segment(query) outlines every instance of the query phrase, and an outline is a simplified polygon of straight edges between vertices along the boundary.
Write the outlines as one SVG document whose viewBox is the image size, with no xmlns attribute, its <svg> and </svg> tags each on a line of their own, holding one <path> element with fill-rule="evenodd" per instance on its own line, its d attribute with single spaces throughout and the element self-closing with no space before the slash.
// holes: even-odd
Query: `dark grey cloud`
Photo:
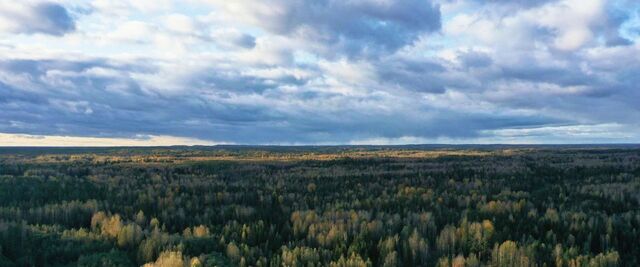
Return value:
<svg viewBox="0 0 640 267">
<path fill-rule="evenodd" d="M 127 74 L 153 72 L 153 67 L 111 63 L 105 60 L 72 61 L 58 60 L 6 60 L 0 62 L 0 74 L 7 73 L 28 78 L 30 85 L 0 83 L 0 102 L 3 106 L 3 111 L 0 115 L 0 132 L 9 133 L 111 137 L 135 137 L 141 135 L 172 135 L 220 141 L 255 144 L 262 143 L 338 143 L 361 138 L 397 138 L 405 136 L 435 137 L 475 137 L 483 130 L 500 128 L 505 126 L 538 125 L 557 123 L 556 119 L 543 117 L 471 114 L 444 109 L 424 107 L 399 107 L 389 112 L 375 109 L 375 105 L 367 107 L 369 101 L 387 101 L 383 98 L 367 97 L 346 97 L 340 94 L 315 92 L 284 93 L 271 90 L 254 90 L 254 85 L 260 78 L 232 74 L 231 84 L 223 88 L 212 85 L 204 91 L 185 91 L 177 95 L 168 96 L 145 90 L 143 85 L 126 75 L 118 76 L 97 76 L 89 74 L 95 68 L 109 69 Z M 406 61 L 398 65 L 404 71 L 410 73 L 443 72 L 445 68 L 433 62 Z M 342 108 L 324 110 L 321 105 L 314 107 L 276 107 L 279 98 L 287 98 L 294 102 L 323 103 L 332 103 Z M 208 76 L 203 73 L 194 77 L 186 86 L 195 85 L 199 78 L 201 84 L 224 79 L 214 74 Z M 265 103 L 228 101 L 235 97 L 251 97 L 257 94 L 272 101 Z M 300 86 L 285 79 L 272 81 L 281 86 Z M 108 89 L 115 84 L 119 85 L 119 90 L 115 91 Z M 52 77 L 54 72 L 64 73 L 66 76 Z M 402 86 L 411 86 L 407 80 Z"/>
<path fill-rule="evenodd" d="M 380 61 L 377 65 L 377 74 L 382 82 L 387 85 L 396 86 L 415 91 L 434 93 L 441 93 L 445 91 L 445 86 L 449 83 L 440 75 L 447 70 L 441 65 L 435 61 L 415 60 L 390 59 Z"/>
<path fill-rule="evenodd" d="M 38 17 L 40 22 L 36 23 L 31 26 L 28 26 L 32 32 L 40 32 L 55 35 L 62 35 L 68 32 L 75 30 L 75 22 L 64 7 L 58 4 L 52 3 L 41 3 L 34 6 L 34 14 Z"/>
<path fill-rule="evenodd" d="M 303 86 L 309 81 L 304 78 L 299 78 L 292 75 L 283 75 L 272 78 L 261 77 L 245 74 L 238 70 L 221 70 L 214 68 L 209 68 L 191 74 L 188 83 L 199 88 L 208 88 L 220 92 L 260 93 L 271 89 L 275 89 L 281 86 Z"/>
<path fill-rule="evenodd" d="M 42 2 L 31 4 L 17 3 L 16 1 L 15 5 L 23 5 L 23 8 L 18 11 L 9 9 L 4 11 L 0 6 L 0 17 L 12 22 L 8 30 L 17 33 L 21 33 L 30 34 L 39 33 L 57 36 L 61 36 L 76 29 L 75 21 L 64 6 L 51 2 Z"/>
<path fill-rule="evenodd" d="M 377 110 L 375 101 L 388 104 L 388 99 L 372 96 L 350 97 L 334 93 L 313 91 L 279 92 L 278 87 L 306 88 L 309 82 L 289 77 L 267 80 L 263 78 L 211 68 L 198 73 L 185 82 L 185 89 L 177 94 L 165 95 L 147 88 L 131 77 L 132 73 L 155 73 L 160 70 L 143 61 L 133 64 L 117 64 L 104 59 L 79 61 L 57 60 L 0 60 L 0 73 L 24 77 L 28 84 L 12 83 L 5 81 L 0 82 L 0 102 L 4 109 L 0 116 L 0 132 L 11 133 L 113 137 L 135 137 L 141 135 L 169 135 L 248 144 L 271 143 L 342 143 L 351 140 L 374 138 L 401 138 L 407 136 L 427 138 L 473 138 L 482 137 L 483 132 L 507 128 L 532 128 L 558 124 L 569 125 L 577 122 L 569 118 L 542 113 L 524 115 L 520 114 L 476 112 L 464 109 L 448 108 L 438 103 L 423 103 L 417 98 L 409 102 L 399 103 L 390 110 Z M 637 123 L 637 119 L 630 115 L 638 112 L 638 105 L 633 101 L 640 96 L 634 84 L 640 82 L 634 75 L 640 68 L 640 64 L 627 64 L 627 71 L 610 66 L 592 66 L 594 70 L 605 76 L 613 75 L 613 81 L 593 80 L 593 93 L 552 95 L 530 91 L 491 100 L 506 109 L 526 108 L 544 110 L 557 110 L 576 118 L 588 118 L 600 122 Z M 462 71 L 454 66 L 430 59 L 402 59 L 384 59 L 376 67 L 382 86 L 393 84 L 395 89 L 418 93 L 439 94 L 451 87 L 457 88 L 456 81 L 442 77 L 449 72 Z M 508 66 L 491 59 L 489 54 L 481 54 L 481 68 L 502 70 L 501 75 L 475 77 L 488 80 L 475 89 L 477 94 L 491 94 L 494 85 L 501 80 L 519 78 L 535 84 L 547 82 L 570 83 L 554 76 L 577 75 L 573 79 L 580 80 L 579 75 L 586 81 L 589 76 L 580 72 L 564 72 L 560 69 L 545 69 L 535 64 Z M 108 76 L 92 75 L 91 70 L 96 68 L 108 69 L 123 75 Z M 277 106 L 284 97 L 287 102 L 307 103 L 302 106 Z M 269 101 L 236 101 L 259 96 Z M 340 107 L 325 110 L 319 103 Z M 61 73 L 65 75 L 57 77 L 51 73 Z M 118 85 L 118 90 L 110 90 L 114 85 Z"/>
<path fill-rule="evenodd" d="M 551 83 L 563 86 L 588 85 L 593 83 L 596 78 L 589 74 L 582 72 L 575 65 L 570 68 L 565 68 L 554 66 L 542 66 L 532 62 L 527 65 L 523 64 L 506 66 L 502 67 L 500 72 L 496 74 L 498 79 L 514 79 L 540 83 Z"/>
<path fill-rule="evenodd" d="M 474 93 L 485 95 L 487 100 L 502 108 L 532 110 L 558 118 L 564 118 L 569 123 L 615 123 L 623 125 L 638 125 L 638 112 L 640 108 L 637 101 L 640 97 L 640 91 L 637 86 L 640 81 L 637 74 L 640 70 L 640 61 L 625 56 L 636 50 L 630 47 L 615 49 L 616 53 L 604 55 L 593 55 L 588 57 L 584 55 L 572 55 L 557 59 L 556 65 L 550 64 L 532 58 L 525 52 L 525 56 L 509 55 L 509 64 L 495 59 L 493 64 L 487 67 L 487 71 L 475 77 L 483 82 L 474 88 Z"/>
<path fill-rule="evenodd" d="M 458 54 L 458 57 L 465 68 L 480 68 L 490 66 L 493 62 L 492 58 L 486 53 L 474 51 L 467 51 Z"/>
<path fill-rule="evenodd" d="M 390 114 L 369 114 L 355 113 L 351 115 L 344 114 L 340 120 L 306 121 L 316 127 L 305 129 L 318 135 L 324 133 L 335 141 L 352 139 L 356 136 L 364 139 L 374 137 L 379 137 L 391 139 L 409 136 L 432 138 L 477 138 L 483 130 L 500 129 L 506 127 L 537 127 L 557 123 L 561 120 L 540 116 L 520 116 L 477 114 L 470 114 L 453 110 L 447 110 L 433 109 L 410 115 L 394 113 Z M 308 138 L 315 135 L 303 134 Z M 318 142 L 323 140 L 304 140 Z"/>
<path fill-rule="evenodd" d="M 313 0 L 311 1 L 275 1 L 283 9 L 278 12 L 257 14 L 257 18 L 267 30 L 284 35 L 295 35 L 313 42 L 320 42 L 338 50 L 331 50 L 331 52 L 343 51 L 351 56 L 375 54 L 379 51 L 393 51 L 414 41 L 420 34 L 438 31 L 441 27 L 441 15 L 439 6 L 428 1 L 420 0 L 394 1 L 371 1 Z"/>
<path fill-rule="evenodd" d="M 131 137 L 142 134 L 189 136 L 205 139 L 234 141 L 239 139 L 234 132 L 249 126 L 269 125 L 274 121 L 286 121 L 285 116 L 260 105 L 246 104 L 230 104 L 224 102 L 224 95 L 232 93 L 251 94 L 255 91 L 261 91 L 255 85 L 260 79 L 253 77 L 237 77 L 197 76 L 202 80 L 199 84 L 207 84 L 206 79 L 225 82 L 224 86 L 214 84 L 208 89 L 222 96 L 220 101 L 207 99 L 205 92 L 191 91 L 169 96 L 143 90 L 141 85 L 127 74 L 148 72 L 153 67 L 119 64 L 112 64 L 104 60 L 76 61 L 54 60 L 39 61 L 31 60 L 5 60 L 0 63 L 0 72 L 28 78 L 29 84 L 14 84 L 0 83 L 0 101 L 3 105 L 3 111 L 0 115 L 0 132 L 15 133 L 112 137 Z M 95 76 L 87 73 L 91 68 L 101 68 L 126 73 L 122 76 L 114 77 Z M 68 76 L 51 77 L 51 73 L 57 71 Z M 108 89 L 115 85 L 119 86 L 117 91 Z"/>
<path fill-rule="evenodd" d="M 256 45 L 256 40 L 254 36 L 247 34 L 242 34 L 240 37 L 234 40 L 234 44 L 235 44 L 238 46 L 246 48 L 254 48 Z"/>
</svg>

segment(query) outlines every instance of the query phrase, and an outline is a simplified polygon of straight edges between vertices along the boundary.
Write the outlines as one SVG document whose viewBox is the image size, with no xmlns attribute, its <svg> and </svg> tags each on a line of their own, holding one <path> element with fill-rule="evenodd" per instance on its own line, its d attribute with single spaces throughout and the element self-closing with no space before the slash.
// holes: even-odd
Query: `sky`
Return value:
<svg viewBox="0 0 640 267">
<path fill-rule="evenodd" d="M 112 146 L 249 144 L 292 145 L 460 143 L 469 144 L 640 143 L 640 3 L 636 0 L 351 0 L 135 0 L 78 0 L 34 1 L 0 1 L 0 146 Z"/>
</svg>

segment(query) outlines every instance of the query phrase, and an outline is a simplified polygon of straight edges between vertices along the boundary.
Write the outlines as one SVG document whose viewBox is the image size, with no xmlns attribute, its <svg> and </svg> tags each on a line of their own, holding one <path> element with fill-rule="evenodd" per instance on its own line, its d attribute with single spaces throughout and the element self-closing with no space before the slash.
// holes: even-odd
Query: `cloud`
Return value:
<svg viewBox="0 0 640 267">
<path fill-rule="evenodd" d="M 445 86 L 450 84 L 442 74 L 447 70 L 443 66 L 436 62 L 417 60 L 397 59 L 393 58 L 380 62 L 378 66 L 378 75 L 381 81 L 390 86 L 398 86 L 402 88 L 416 91 L 436 93 L 441 93 L 445 91 Z"/>
<path fill-rule="evenodd" d="M 76 29 L 75 22 L 65 7 L 59 4 L 50 2 L 38 2 L 32 3 L 27 1 L 25 2 L 7 2 L 0 5 L 0 31 L 15 33 L 34 34 L 39 33 L 57 36 L 61 36 L 67 33 L 72 32 Z"/>
<path fill-rule="evenodd" d="M 486 53 L 475 51 L 461 51 L 458 53 L 458 57 L 464 67 L 469 68 L 480 68 L 490 66 L 493 62 L 491 56 Z"/>
<path fill-rule="evenodd" d="M 608 46 L 619 46 L 630 45 L 634 42 L 621 36 L 620 31 L 621 26 L 628 20 L 630 19 L 631 15 L 624 11 L 624 7 L 617 7 L 612 5 L 608 5 L 607 8 L 606 20 L 601 27 L 605 40 L 605 44 Z"/>
<path fill-rule="evenodd" d="M 240 32 L 236 30 L 223 29 L 212 32 L 211 37 L 215 42 L 221 45 L 226 48 L 231 47 L 241 47 L 247 49 L 253 49 L 256 45 L 256 38 L 252 35 Z"/>
<path fill-rule="evenodd" d="M 556 121 L 542 118 L 513 117 L 509 115 L 473 115 L 420 105 L 409 98 L 383 94 L 376 97 L 366 93 L 347 93 L 330 89 L 334 86 L 352 86 L 347 83 L 355 74 L 338 77 L 308 85 L 299 83 L 293 74 L 256 72 L 242 75 L 231 73 L 226 76 L 205 75 L 220 72 L 213 69 L 194 77 L 184 86 L 193 86 L 204 89 L 180 92 L 167 97 L 145 89 L 145 84 L 130 77 L 133 72 L 147 72 L 149 68 L 140 68 L 135 65 L 119 64 L 96 60 L 92 61 L 11 61 L 1 64 L 0 72 L 25 76 L 33 90 L 26 90 L 22 81 L 3 81 L 0 99 L 6 108 L 0 116 L 0 132 L 45 135 L 74 135 L 98 137 L 128 137 L 140 134 L 167 135 L 241 143 L 272 143 L 293 141 L 310 143 L 327 142 L 340 142 L 356 136 L 364 138 L 379 136 L 393 138 L 409 134 L 416 136 L 444 136 L 475 137 L 478 130 L 517 125 L 537 125 Z M 409 62 L 404 67 L 412 71 L 436 68 L 434 64 Z M 310 87 L 304 92 L 287 91 L 298 87 Z M 368 75 L 358 78 L 366 80 Z M 336 84 L 341 78 L 346 80 Z M 392 103 L 404 103 L 399 106 Z"/>
<path fill-rule="evenodd" d="M 143 43 L 153 41 L 152 37 L 155 33 L 154 27 L 145 22 L 139 21 L 128 21 L 121 24 L 112 32 L 107 36 L 115 41 L 122 42 Z"/>
<path fill-rule="evenodd" d="M 253 1 L 242 0 L 231 2 L 226 1 L 212 1 L 221 11 L 221 16 L 214 16 L 219 20 L 229 21 L 231 23 L 240 21 L 273 33 L 301 39 L 311 43 L 320 43 L 328 46 L 327 50 L 318 49 L 319 52 L 326 54 L 338 51 L 351 56 L 374 54 L 380 51 L 393 51 L 414 41 L 420 34 L 438 31 L 440 27 L 440 19 L 441 15 L 438 6 L 427 1 L 413 0 L 400 2 L 396 1 L 377 1 L 367 0 L 345 1 L 330 0 L 314 1 L 290 1 L 274 0 L 257 3 Z"/>
<path fill-rule="evenodd" d="M 33 135 L 61 142 L 86 142 L 79 139 L 58 139 L 62 136 L 141 140 L 140 136 L 161 136 L 246 144 L 318 144 L 440 142 L 467 143 L 516 142 L 627 142 L 640 140 L 636 133 L 640 121 L 639 58 L 628 55 L 640 54 L 640 48 L 632 31 L 638 17 L 628 1 L 594 1 L 582 4 L 574 0 L 544 1 L 409 0 L 290 1 L 272 0 L 266 2 L 202 0 L 181 2 L 127 1 L 92 1 L 63 0 L 73 16 L 80 10 L 91 9 L 73 20 L 73 34 L 30 34 L 23 28 L 40 22 L 28 16 L 21 17 L 27 26 L 6 24 L 0 44 L 0 134 Z M 15 5 L 0 4 L 0 14 L 27 14 L 42 1 Z"/>
<path fill-rule="evenodd" d="M 556 1 L 554 0 L 476 0 L 478 3 L 487 4 L 505 5 L 508 6 L 520 8 L 529 8 L 538 6 L 543 5 L 549 2 Z"/>
<path fill-rule="evenodd" d="M 620 35 L 620 27 L 630 16 L 627 4 L 619 6 L 618 1 L 608 1 L 596 0 L 592 1 L 566 0 L 559 1 L 536 1 L 535 5 L 526 4 L 530 1 L 515 1 L 505 5 L 519 7 L 514 9 L 494 7 L 494 5 L 476 7 L 483 12 L 463 12 L 454 16 L 445 26 L 445 30 L 451 34 L 469 37 L 487 44 L 495 46 L 503 46 L 507 44 L 518 47 L 545 46 L 563 52 L 573 52 L 586 46 L 598 45 L 601 38 L 607 46 L 629 45 L 632 41 Z M 488 1 L 494 3 L 503 1 Z M 499 6 L 503 6 L 502 2 Z"/>
</svg>

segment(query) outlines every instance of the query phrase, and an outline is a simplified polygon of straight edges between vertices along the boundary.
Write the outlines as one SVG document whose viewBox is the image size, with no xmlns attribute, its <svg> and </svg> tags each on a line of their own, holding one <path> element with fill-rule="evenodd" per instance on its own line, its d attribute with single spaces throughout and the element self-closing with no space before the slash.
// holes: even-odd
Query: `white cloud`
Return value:
<svg viewBox="0 0 640 267">
<path fill-rule="evenodd" d="M 114 42 L 121 42 L 144 43 L 148 43 L 153 41 L 156 30 L 153 26 L 145 22 L 139 21 L 127 21 L 118 26 L 115 30 L 107 35 L 107 38 L 111 39 Z"/>
<path fill-rule="evenodd" d="M 521 46 L 529 46 L 537 44 L 545 44 L 553 48 L 565 51 L 573 51 L 592 41 L 595 37 L 593 31 L 594 27 L 601 26 L 606 16 L 605 11 L 605 2 L 601 0 L 586 1 L 576 0 L 564 0 L 560 1 L 552 1 L 540 6 L 528 9 L 514 10 L 492 9 L 491 5 L 479 12 L 467 12 L 456 15 L 444 25 L 445 33 L 464 38 L 472 37 L 488 45 L 497 46 L 510 46 L 514 44 Z M 545 43 L 546 34 L 552 36 L 552 43 Z"/>
<path fill-rule="evenodd" d="M 588 1 L 576 0 L 566 0 L 556 3 L 550 3 L 537 9 L 525 12 L 522 16 L 530 21 L 542 26 L 550 28 L 557 32 L 554 42 L 555 48 L 562 50 L 572 51 L 579 48 L 593 39 L 594 35 L 591 29 L 596 23 L 604 18 L 604 6 L 605 2 L 602 0 L 592 0 Z"/>
<path fill-rule="evenodd" d="M 91 0 L 91 7 L 101 13 L 120 16 L 128 16 L 136 12 L 140 12 L 144 14 L 151 14 L 171 10 L 174 5 L 174 1 L 168 0 L 138 0 L 134 1 L 122 0 Z"/>
<path fill-rule="evenodd" d="M 165 17 L 164 23 L 165 27 L 169 30 L 177 33 L 189 35 L 199 32 L 198 31 L 196 24 L 192 18 L 182 14 L 172 14 Z"/>
</svg>

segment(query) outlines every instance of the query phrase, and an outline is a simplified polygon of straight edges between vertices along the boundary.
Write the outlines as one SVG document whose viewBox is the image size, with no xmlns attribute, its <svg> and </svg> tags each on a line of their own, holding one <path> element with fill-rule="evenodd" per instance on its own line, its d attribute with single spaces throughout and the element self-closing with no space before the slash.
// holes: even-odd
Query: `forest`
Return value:
<svg viewBox="0 0 640 267">
<path fill-rule="evenodd" d="M 220 147 L 98 148 L 0 148 L 0 266 L 143 266 L 147 267 L 244 266 L 372 266 L 503 267 L 538 266 L 559 267 L 640 266 L 640 147 L 625 146 L 603 147 L 560 146 L 396 147 Z"/>
</svg>

